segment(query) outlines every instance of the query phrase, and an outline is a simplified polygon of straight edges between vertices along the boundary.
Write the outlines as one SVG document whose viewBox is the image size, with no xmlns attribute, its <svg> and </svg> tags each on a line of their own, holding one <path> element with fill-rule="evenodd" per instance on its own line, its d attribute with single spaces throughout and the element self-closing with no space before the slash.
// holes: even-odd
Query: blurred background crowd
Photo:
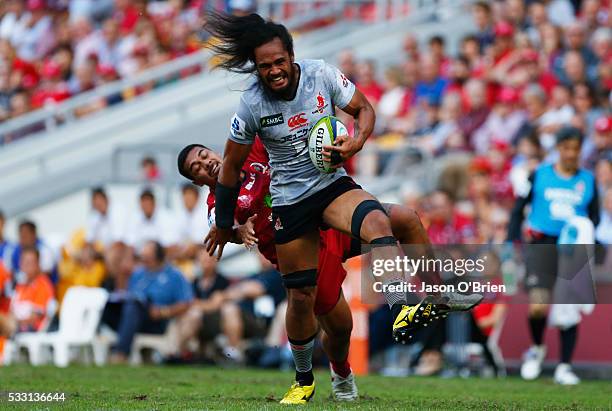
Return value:
<svg viewBox="0 0 612 411">
<path fill-rule="evenodd" d="M 194 52 L 201 48 L 205 39 L 200 38 L 203 14 L 207 8 L 221 8 L 238 14 L 254 10 L 255 2 L 248 0 L 175 0 L 169 1 L 117 0 L 8 0 L 0 3 L 0 121 L 16 117 L 49 104 L 54 104 L 118 79 L 130 77 L 147 69 Z M 126 89 L 116 95 L 96 101 L 80 108 L 76 114 L 82 116 L 134 97 L 162 84 L 151 83 L 145 86 Z M 194 74 L 198 69 L 189 68 L 175 78 L 168 78 L 166 83 Z M 37 130 L 31 129 L 11 136 L 9 140 Z"/>
<path fill-rule="evenodd" d="M 612 16 L 610 0 L 497 0 L 472 3 L 473 32 L 461 39 L 458 54 L 450 55 L 443 32 L 422 41 L 410 33 L 403 38 L 403 63 L 381 67 L 375 61 L 359 59 L 353 49 L 338 54 L 336 64 L 368 98 L 377 111 L 377 127 L 362 153 L 347 167 L 355 176 L 384 175 L 393 152 L 417 148 L 419 158 L 449 157 L 433 192 L 413 180 L 403 185 L 399 201 L 417 211 L 434 244 L 503 244 L 507 238 L 509 216 L 515 197 L 525 193 L 528 176 L 539 164 L 556 160 L 554 133 L 566 124 L 583 130 L 582 166 L 596 173 L 603 217 L 595 233 L 600 244 L 612 243 L 612 115 L 610 110 L 612 79 Z M 91 212 L 87 225 L 59 248 L 50 246 L 33 221 L 21 221 L 17 232 L 3 233 L 4 216 L 0 215 L 0 331 L 6 338 L 20 331 L 37 331 L 57 327 L 57 308 L 68 288 L 77 285 L 106 288 L 111 294 L 102 321 L 115 343 L 111 361 L 127 362 L 135 334 L 172 332 L 176 337 L 175 349 L 164 359 L 177 362 L 198 360 L 267 366 L 288 364 L 283 327 L 284 292 L 278 274 L 263 260 L 256 275 L 222 275 L 200 245 L 208 230 L 203 199 L 207 194 L 191 185 L 182 186 L 182 204 L 171 211 L 162 207 L 153 190 L 144 187 L 139 198 L 139 209 L 130 214 L 100 187 L 91 191 Z M 144 1 L 80 1 L 6 0 L 0 7 L 0 122 L 200 49 L 203 43 L 198 36 L 207 2 L 194 0 Z M 476 331 L 467 338 L 484 345 L 494 329 L 502 324 L 506 309 L 502 299 L 473 312 L 469 326 Z M 431 333 L 422 337 L 421 352 L 412 363 L 422 375 L 440 372 L 444 362 L 442 352 L 446 333 Z M 381 354 L 381 368 L 392 374 L 396 353 L 379 328 L 391 319 L 384 311 L 371 310 L 370 353 Z M 154 157 L 142 160 L 142 179 L 151 184 L 162 179 Z M 147 90 L 128 90 L 112 99 L 82 108 L 83 115 Z M 222 7 L 240 12 L 252 10 L 252 2 L 230 1 Z M 495 353 L 483 354 L 494 372 L 499 371 Z"/>
</svg>

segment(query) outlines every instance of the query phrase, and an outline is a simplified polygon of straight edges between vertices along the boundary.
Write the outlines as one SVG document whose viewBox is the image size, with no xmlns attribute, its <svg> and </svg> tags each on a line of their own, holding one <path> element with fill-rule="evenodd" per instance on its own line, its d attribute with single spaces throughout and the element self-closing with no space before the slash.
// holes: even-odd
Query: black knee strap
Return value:
<svg viewBox="0 0 612 411">
<path fill-rule="evenodd" d="M 289 273 L 282 276 L 282 280 L 284 285 L 287 289 L 294 289 L 299 288 L 312 287 L 317 285 L 317 269 L 309 269 L 311 270 L 306 270 Z"/>
<path fill-rule="evenodd" d="M 395 237 L 391 236 L 385 236 L 387 237 L 382 237 L 374 239 L 369 243 L 372 245 L 397 245 L 397 240 Z"/>
<path fill-rule="evenodd" d="M 378 209 L 387 215 L 386 211 L 382 205 L 378 201 L 374 200 L 363 200 L 355 209 L 353 213 L 351 224 L 351 232 L 354 238 L 360 238 L 360 232 L 362 224 L 367 214 Z"/>
</svg>

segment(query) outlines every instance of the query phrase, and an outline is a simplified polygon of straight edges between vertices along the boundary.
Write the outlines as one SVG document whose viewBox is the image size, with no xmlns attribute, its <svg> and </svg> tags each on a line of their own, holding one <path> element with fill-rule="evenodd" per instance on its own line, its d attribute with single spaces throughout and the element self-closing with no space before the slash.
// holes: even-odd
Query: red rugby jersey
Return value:
<svg viewBox="0 0 612 411">
<path fill-rule="evenodd" d="M 234 215 L 235 221 L 239 224 L 244 224 L 250 216 L 257 214 L 254 224 L 254 228 L 258 241 L 259 250 L 272 264 L 277 265 L 277 260 L 274 242 L 274 231 L 271 224 L 272 220 L 271 197 L 269 191 L 270 178 L 267 153 L 259 138 L 256 138 L 249 155 L 243 166 L 245 177 L 242 182 Z M 214 191 L 210 191 L 207 200 L 209 225 L 214 225 L 214 215 L 215 200 Z"/>
</svg>

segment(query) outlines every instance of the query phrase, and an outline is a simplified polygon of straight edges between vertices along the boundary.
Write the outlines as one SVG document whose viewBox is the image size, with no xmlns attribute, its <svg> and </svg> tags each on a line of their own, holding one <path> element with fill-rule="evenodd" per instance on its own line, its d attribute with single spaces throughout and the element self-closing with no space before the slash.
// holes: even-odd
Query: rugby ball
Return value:
<svg viewBox="0 0 612 411">
<path fill-rule="evenodd" d="M 319 119 L 310 130 L 308 142 L 310 158 L 316 168 L 323 173 L 332 173 L 336 171 L 332 166 L 341 162 L 341 158 L 337 152 L 332 152 L 332 161 L 327 161 L 323 156 L 323 147 L 329 145 L 334 145 L 337 136 L 344 135 L 348 135 L 348 131 L 345 125 L 335 117 L 331 116 L 326 116 Z"/>
</svg>

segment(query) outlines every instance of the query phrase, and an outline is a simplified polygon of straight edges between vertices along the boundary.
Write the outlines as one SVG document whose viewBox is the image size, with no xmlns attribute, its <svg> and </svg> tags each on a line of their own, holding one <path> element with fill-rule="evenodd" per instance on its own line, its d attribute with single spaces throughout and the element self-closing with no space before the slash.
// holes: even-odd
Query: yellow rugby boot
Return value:
<svg viewBox="0 0 612 411">
<path fill-rule="evenodd" d="M 284 396 L 280 403 L 281 404 L 305 404 L 314 396 L 315 390 L 315 384 L 313 380 L 312 385 L 304 386 L 299 385 L 296 381 L 290 388 Z"/>
</svg>

